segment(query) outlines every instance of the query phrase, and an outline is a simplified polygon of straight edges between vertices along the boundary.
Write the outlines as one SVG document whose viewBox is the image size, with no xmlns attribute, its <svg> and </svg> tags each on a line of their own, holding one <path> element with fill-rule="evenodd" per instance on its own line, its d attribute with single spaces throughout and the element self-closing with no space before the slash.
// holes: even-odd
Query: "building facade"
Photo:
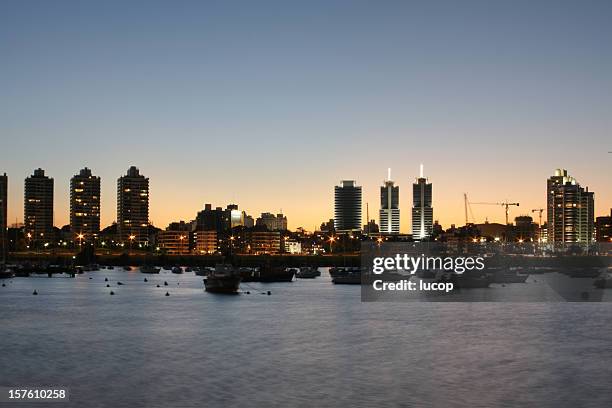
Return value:
<svg viewBox="0 0 612 408">
<path fill-rule="evenodd" d="M 336 232 L 348 232 L 361 230 L 362 214 L 362 190 L 361 186 L 357 186 L 355 180 L 343 180 L 339 186 L 335 186 L 334 193 L 334 227 Z"/>
<path fill-rule="evenodd" d="M 8 225 L 7 216 L 8 218 L 8 177 L 5 172 L 3 175 L 0 175 L 0 262 L 6 263 L 6 261 L 8 250 L 8 239 L 7 235 L 8 231 L 7 229 Z"/>
<path fill-rule="evenodd" d="M 610 216 L 602 216 L 596 218 L 596 238 L 597 242 L 608 242 L 608 243 L 612 242 L 612 208 L 610 211 Z"/>
<path fill-rule="evenodd" d="M 217 234 L 215 230 L 200 231 L 196 230 L 193 235 L 194 235 L 194 253 L 202 255 L 207 254 L 215 254 L 218 250 Z"/>
<path fill-rule="evenodd" d="M 39 168 L 35 170 L 33 175 L 25 179 L 24 198 L 24 231 L 29 243 L 45 241 L 52 238 L 54 214 L 53 210 L 54 198 L 54 179 L 46 176 L 44 170 Z"/>
<path fill-rule="evenodd" d="M 280 253 L 280 249 L 281 241 L 280 232 L 276 231 L 263 231 L 251 230 L 246 232 L 246 247 L 242 250 L 247 253 L 256 255 L 269 254 L 276 254 Z"/>
<path fill-rule="evenodd" d="M 393 235 L 399 234 L 400 230 L 400 220 L 399 197 L 399 187 L 394 185 L 394 183 L 390 178 L 390 169 L 388 179 L 380 189 L 380 195 L 381 205 L 379 213 L 380 234 Z"/>
<path fill-rule="evenodd" d="M 418 240 L 423 240 L 429 238 L 432 232 L 433 222 L 432 191 L 432 184 L 427 182 L 427 180 L 423 175 L 423 168 L 421 164 L 420 176 L 413 185 L 413 196 L 412 219 L 412 231 L 413 239 Z"/>
<path fill-rule="evenodd" d="M 123 243 L 144 243 L 148 241 L 149 210 L 149 179 L 141 175 L 138 168 L 132 166 L 128 170 L 126 175 L 120 177 L 117 182 L 117 211 L 118 239 Z"/>
<path fill-rule="evenodd" d="M 191 253 L 190 243 L 191 239 L 190 232 L 186 231 L 170 230 L 159 231 L 157 235 L 157 246 L 165 253 L 169 255 L 187 255 Z"/>
<path fill-rule="evenodd" d="M 594 240 L 594 193 L 580 186 L 578 182 L 564 169 L 557 169 L 554 175 L 547 180 L 547 238 L 549 243 L 580 243 L 589 244 Z"/>
<path fill-rule="evenodd" d="M 98 237 L 100 230 L 100 177 L 93 176 L 90 169 L 84 168 L 76 175 L 71 178 L 70 183 L 70 230 L 72 235 L 72 239 L 80 242 L 84 242 L 92 241 Z"/>
</svg>

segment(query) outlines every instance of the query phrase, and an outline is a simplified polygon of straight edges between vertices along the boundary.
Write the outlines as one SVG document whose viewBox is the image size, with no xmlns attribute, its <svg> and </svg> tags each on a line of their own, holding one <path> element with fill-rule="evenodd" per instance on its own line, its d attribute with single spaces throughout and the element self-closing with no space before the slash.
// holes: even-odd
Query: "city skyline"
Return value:
<svg viewBox="0 0 612 408">
<path fill-rule="evenodd" d="M 33 6 L 19 2 L 7 2 L 0 17 L 0 46 L 5 56 L 0 84 L 5 97 L 0 100 L 1 170 L 10 176 L 9 224 L 22 219 L 23 180 L 33 168 L 43 167 L 55 180 L 56 225 L 69 223 L 68 179 L 86 165 L 102 178 L 102 226 L 116 220 L 114 180 L 130 165 L 138 166 L 151 180 L 151 221 L 158 226 L 190 217 L 207 202 L 219 205 L 236 202 L 253 214 L 283 210 L 292 229 L 300 225 L 310 230 L 334 215 L 330 187 L 342 179 L 356 179 L 375 219 L 383 168 L 393 167 L 403 204 L 411 202 L 410 187 L 417 164 L 423 161 L 434 184 L 435 218 L 445 225 L 463 224 L 463 192 L 475 201 L 520 201 L 511 216 L 546 206 L 545 180 L 553 169 L 566 168 L 596 194 L 596 215 L 605 214 L 612 203 L 609 175 L 611 170 L 612 96 L 611 2 L 529 2 L 449 2 L 446 6 L 424 3 L 390 2 L 383 6 L 368 3 L 314 2 L 268 6 L 253 3 L 229 4 L 188 3 L 181 7 L 160 3 L 148 4 L 144 14 L 140 6 L 113 1 L 83 5 L 60 1 Z M 477 221 L 504 221 L 504 212 L 499 208 L 477 208 Z M 409 207 L 404 206 L 400 231 L 410 232 Z"/>
<path fill-rule="evenodd" d="M 53 190 L 51 195 L 51 199 L 53 202 L 52 214 L 53 222 L 53 226 L 60 227 L 66 225 L 70 225 L 70 216 L 71 212 L 68 208 L 68 221 L 65 223 L 57 222 L 56 199 L 57 201 L 58 196 L 56 192 L 56 178 L 48 174 L 45 169 L 37 168 L 32 173 L 25 181 L 31 180 L 33 176 L 48 177 L 51 182 L 51 187 Z M 166 226 L 179 221 L 195 221 L 198 213 L 206 208 L 210 208 L 210 204 L 204 202 L 200 207 L 195 210 L 192 214 L 186 217 L 182 218 L 170 215 L 169 222 L 160 224 L 153 222 L 150 223 L 159 228 L 165 229 Z M 234 207 L 238 208 L 238 204 L 243 209 L 235 211 L 242 217 L 247 215 L 252 218 L 253 215 L 261 214 L 263 216 L 275 216 L 268 211 L 255 212 L 239 203 L 231 203 L 227 203 L 227 208 Z M 334 217 L 333 212 L 330 217 L 327 218 L 323 217 L 319 222 L 315 222 L 316 225 L 311 229 L 301 224 L 287 222 L 293 218 L 293 217 L 284 212 L 284 224 L 288 226 L 288 229 L 293 230 L 299 227 L 303 227 L 307 230 L 317 230 L 322 222 Z M 346 183 L 357 186 L 361 198 L 361 212 L 362 226 L 367 223 L 366 216 L 364 209 L 366 206 L 366 201 L 363 200 L 363 187 L 354 180 L 342 180 L 339 186 L 342 186 Z M 113 213 L 115 219 L 108 223 L 101 221 L 100 224 L 100 230 L 101 230 L 115 222 L 118 214 L 119 206 L 118 198 L 120 186 L 116 184 L 114 200 L 112 204 L 115 210 Z M 517 209 L 510 213 L 510 223 L 512 224 L 516 216 L 532 216 L 533 211 L 531 207 L 527 208 L 521 203 L 522 209 Z M 495 222 L 503 223 L 504 214 L 498 217 L 491 217 L 487 216 L 486 219 L 479 219 L 478 212 L 470 208 L 470 212 L 474 213 L 474 223 Z M 612 208 L 612 206 L 601 206 L 595 205 L 594 217 L 605 216 Z M 146 191 L 147 207 L 150 213 L 150 208 L 153 204 L 153 202 L 149 200 L 149 178 L 143 178 L 146 182 Z M 410 228 L 407 230 L 400 229 L 400 233 L 407 234 L 411 234 L 413 226 L 412 215 L 408 221 L 409 222 L 402 220 L 402 225 L 408 223 Z M 131 174 L 139 177 L 143 177 L 139 172 L 138 168 L 132 165 L 128 170 L 128 175 Z M 592 192 L 590 193 L 595 195 L 595 203 L 598 203 L 598 192 L 594 192 L 585 182 L 580 184 Z M 91 176 L 91 168 L 85 167 L 79 171 L 81 176 L 85 175 Z M 462 219 L 456 222 L 445 224 L 441 222 L 439 223 L 446 227 L 454 224 L 458 226 L 466 224 L 463 219 Z M 7 220 L 10 227 L 15 221 L 10 219 L 11 210 L 16 211 L 9 206 L 8 211 L 9 216 Z M 106 200 L 101 193 L 97 199 L 102 205 Z M 94 177 L 99 184 L 103 185 L 104 183 L 98 175 Z M 484 213 L 500 213 L 499 209 L 494 209 Z M 69 182 L 69 186 L 71 186 L 74 178 L 80 176 L 78 175 L 73 175 Z M 422 173 L 416 178 L 417 182 L 421 179 L 425 180 Z M 330 194 L 329 198 L 334 206 L 334 195 Z M 22 201 L 21 211 L 22 215 L 26 207 Z M 11 183 L 11 179 L 10 175 L 6 174 L 9 186 Z M 433 205 L 436 206 L 435 193 L 433 194 Z M 434 221 L 439 221 L 437 213 L 433 217 Z M 8 193 L 8 202 L 10 203 L 12 193 Z M 335 190 L 337 195 L 339 187 L 336 182 Z M 116 181 L 118 182 L 125 177 L 125 173 Z M 411 192 L 414 197 L 414 189 L 417 184 L 415 183 Z M 70 201 L 70 193 L 72 189 L 70 187 L 68 193 L 69 203 Z M 461 216 L 463 216 L 464 207 L 460 208 Z M 382 187 L 378 187 L 380 195 L 384 186 Z M 374 219 L 374 215 L 370 213 L 370 218 Z M 577 180 L 573 177 L 570 177 L 569 180 Z M 562 170 L 557 169 L 552 172 L 557 172 Z M 426 178 L 427 182 L 430 183 L 429 178 Z M 220 207 L 226 204 L 219 204 Z M 413 207 L 406 207 L 409 210 Z M 11 186 L 9 190 L 15 187 Z M 388 183 L 389 179 L 384 182 Z M 473 222 L 471 218 L 469 222 Z M 545 195 L 548 196 L 548 191 Z M 102 221 L 105 218 L 101 217 Z M 546 216 L 543 220 L 546 221 Z M 138 192 L 137 195 L 141 193 L 142 192 Z M 397 189 L 400 186 L 396 186 Z M 96 187 L 96 193 L 98 191 Z M 534 220 L 536 223 L 538 220 Z M 378 198 L 380 201 L 380 196 Z"/>
</svg>

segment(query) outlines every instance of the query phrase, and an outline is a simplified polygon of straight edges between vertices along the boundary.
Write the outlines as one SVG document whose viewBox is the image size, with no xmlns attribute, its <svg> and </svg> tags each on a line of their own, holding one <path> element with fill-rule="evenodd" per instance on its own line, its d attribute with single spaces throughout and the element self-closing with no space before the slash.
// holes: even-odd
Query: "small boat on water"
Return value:
<svg viewBox="0 0 612 408">
<path fill-rule="evenodd" d="M 174 266 L 171 271 L 174 274 L 181 274 L 183 273 L 183 269 L 182 268 L 178 266 Z"/>
<path fill-rule="evenodd" d="M 440 282 L 452 282 L 455 288 L 463 289 L 468 288 L 488 288 L 493 281 L 493 279 L 491 275 L 487 273 L 479 271 L 466 271 L 465 273 L 459 274 L 453 272 L 444 274 L 435 281 Z"/>
<path fill-rule="evenodd" d="M 215 293 L 234 294 L 238 292 L 241 279 L 239 271 L 231 265 L 227 264 L 218 264 L 204 279 L 205 291 Z"/>
<path fill-rule="evenodd" d="M 191 267 L 189 266 L 185 268 L 185 272 L 192 272 L 195 270 Z"/>
<path fill-rule="evenodd" d="M 158 274 L 160 273 L 160 269 L 150 265 L 144 265 L 140 267 L 140 272 L 146 274 Z"/>
<path fill-rule="evenodd" d="M 320 275 L 320 273 L 316 268 L 310 267 L 301 267 L 299 269 L 296 273 L 296 277 L 302 279 L 313 279 Z"/>
<path fill-rule="evenodd" d="M 200 276 L 206 276 L 212 272 L 214 272 L 215 268 L 213 267 L 200 267 L 198 268 L 194 268 L 193 272 L 194 270 L 195 275 Z"/>
<path fill-rule="evenodd" d="M 612 268 L 602 268 L 602 271 L 600 275 L 594 280 L 593 284 L 596 288 L 601 289 L 605 289 L 612 288 Z"/>
<path fill-rule="evenodd" d="M 123 270 L 127 271 L 131 271 L 133 269 L 129 266 L 123 266 Z"/>
<path fill-rule="evenodd" d="M 337 274 L 331 278 L 334 284 L 349 284 L 358 285 L 362 283 L 361 276 L 361 271 L 352 271 L 342 274 Z"/>
<path fill-rule="evenodd" d="M 361 272 L 361 268 L 357 267 L 333 267 L 329 269 L 329 273 L 332 278 L 336 277 L 337 276 L 343 276 L 349 274 L 356 273 L 360 274 Z"/>
<path fill-rule="evenodd" d="M 108 270 L 113 270 L 114 268 L 114 266 L 110 265 L 108 266 L 107 267 Z"/>
<path fill-rule="evenodd" d="M 523 268 L 499 268 L 497 269 L 489 269 L 488 272 L 490 272 L 492 277 L 492 283 L 506 284 L 507 283 L 524 283 L 530 275 L 523 273 Z"/>
<path fill-rule="evenodd" d="M 262 267 L 260 268 L 242 268 L 239 270 L 243 282 L 260 282 L 264 283 L 279 282 L 292 282 L 296 272 L 296 268 L 291 268 L 287 269 L 280 267 Z"/>
<path fill-rule="evenodd" d="M 0 267 L 0 279 L 6 279 L 13 278 L 15 275 L 13 269 L 10 268 L 3 265 L 1 266 Z"/>
</svg>

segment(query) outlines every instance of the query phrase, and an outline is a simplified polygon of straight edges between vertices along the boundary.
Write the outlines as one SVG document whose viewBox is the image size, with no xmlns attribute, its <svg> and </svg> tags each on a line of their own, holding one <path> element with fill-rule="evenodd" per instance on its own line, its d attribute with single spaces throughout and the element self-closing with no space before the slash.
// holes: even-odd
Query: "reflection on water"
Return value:
<svg viewBox="0 0 612 408">
<path fill-rule="evenodd" d="M 83 274 L 74 279 L 33 277 L 13 279 L 0 288 L 1 323 L 0 386 L 35 385 L 63 385 L 70 388 L 70 407 L 128 406 L 165 407 L 216 406 L 436 406 L 483 407 L 516 405 L 547 407 L 606 406 L 612 405 L 612 328 L 610 324 L 611 303 L 361 303 L 359 286 L 334 286 L 325 272 L 322 277 L 290 283 L 242 285 L 252 294 L 235 296 L 214 295 L 203 292 L 201 278 L 189 273 L 174 275 L 167 271 L 146 277 L 138 272 L 104 271 Z M 271 290 L 271 297 L 260 293 Z"/>
</svg>

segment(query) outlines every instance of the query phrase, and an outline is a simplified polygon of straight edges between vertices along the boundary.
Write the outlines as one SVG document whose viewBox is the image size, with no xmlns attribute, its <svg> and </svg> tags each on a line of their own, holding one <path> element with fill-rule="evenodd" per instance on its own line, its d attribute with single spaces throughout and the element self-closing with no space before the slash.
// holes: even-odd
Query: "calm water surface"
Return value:
<svg viewBox="0 0 612 408">
<path fill-rule="evenodd" d="M 102 270 L 81 275 L 74 279 L 37 277 L 12 279 L 0 288 L 1 341 L 0 364 L 0 386 L 53 385 L 69 387 L 71 407 L 251 407 L 289 406 L 370 407 L 488 407 L 495 406 L 582 407 L 612 407 L 612 303 L 361 303 L 359 286 L 334 286 L 325 271 L 322 277 L 290 283 L 241 285 L 250 295 L 227 296 L 204 293 L 201 278 L 189 273 L 177 276 L 165 271 L 156 276 L 131 272 Z M 260 294 L 270 289 L 271 296 Z"/>
</svg>

